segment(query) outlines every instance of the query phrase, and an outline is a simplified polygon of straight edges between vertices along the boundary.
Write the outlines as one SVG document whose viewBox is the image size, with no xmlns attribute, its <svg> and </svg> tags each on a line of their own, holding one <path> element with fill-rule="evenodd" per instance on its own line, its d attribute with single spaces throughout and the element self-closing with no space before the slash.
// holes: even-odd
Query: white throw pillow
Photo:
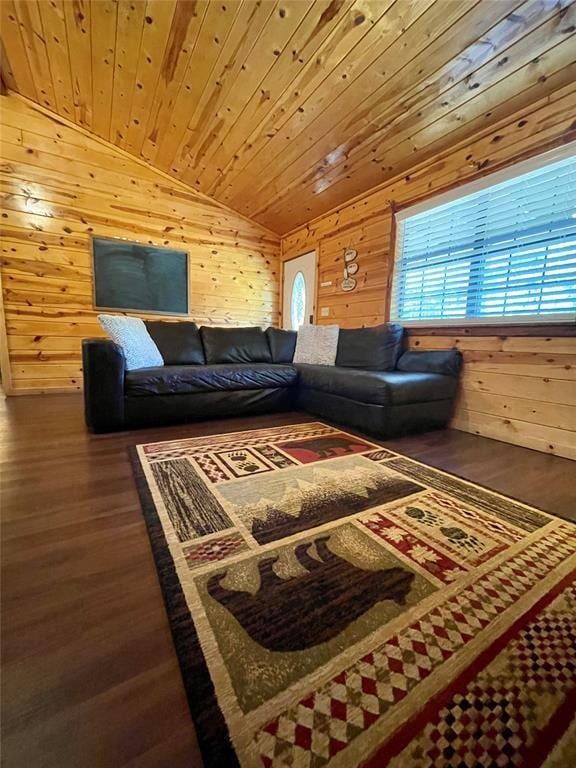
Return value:
<svg viewBox="0 0 576 768">
<path fill-rule="evenodd" d="M 140 318 L 123 316 L 101 314 L 97 316 L 100 324 L 114 342 L 122 348 L 126 361 L 126 370 L 132 370 L 151 367 L 164 366 L 164 361 L 157 346 L 150 335 L 144 323 Z"/>
<path fill-rule="evenodd" d="M 335 365 L 339 332 L 339 326 L 335 325 L 304 325 L 299 328 L 293 362 L 331 366 Z"/>
</svg>

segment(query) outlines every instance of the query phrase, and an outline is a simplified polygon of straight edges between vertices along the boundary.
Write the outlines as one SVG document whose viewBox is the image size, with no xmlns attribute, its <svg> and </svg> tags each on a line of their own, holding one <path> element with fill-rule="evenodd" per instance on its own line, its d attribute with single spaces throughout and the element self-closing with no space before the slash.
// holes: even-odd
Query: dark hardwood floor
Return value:
<svg viewBox="0 0 576 768">
<path fill-rule="evenodd" d="M 155 569 L 125 447 L 136 443 L 311 420 L 300 413 L 228 420 L 95 437 L 85 432 L 80 395 L 13 398 L 0 402 L 0 466 L 2 482 L 2 661 L 3 768 L 194 768 L 201 764 L 167 624 Z M 442 431 L 388 442 L 393 449 L 559 515 L 575 519 L 574 462 L 454 431 Z"/>
</svg>

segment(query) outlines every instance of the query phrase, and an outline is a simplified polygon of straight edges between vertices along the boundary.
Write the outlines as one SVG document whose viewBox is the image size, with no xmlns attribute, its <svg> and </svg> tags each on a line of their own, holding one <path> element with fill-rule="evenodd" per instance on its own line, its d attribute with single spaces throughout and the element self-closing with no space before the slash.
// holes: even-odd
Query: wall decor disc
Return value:
<svg viewBox="0 0 576 768">
<path fill-rule="evenodd" d="M 346 268 L 348 276 L 349 275 L 354 275 L 358 272 L 359 268 L 359 266 L 357 262 L 353 262 L 353 263 L 348 264 Z"/>
<path fill-rule="evenodd" d="M 357 258 L 357 252 L 355 249 L 351 248 L 347 248 L 344 253 L 344 259 L 346 263 L 353 261 Z"/>
<path fill-rule="evenodd" d="M 341 287 L 343 291 L 348 292 L 353 290 L 356 288 L 357 282 L 354 278 L 349 277 L 342 279 Z"/>
</svg>

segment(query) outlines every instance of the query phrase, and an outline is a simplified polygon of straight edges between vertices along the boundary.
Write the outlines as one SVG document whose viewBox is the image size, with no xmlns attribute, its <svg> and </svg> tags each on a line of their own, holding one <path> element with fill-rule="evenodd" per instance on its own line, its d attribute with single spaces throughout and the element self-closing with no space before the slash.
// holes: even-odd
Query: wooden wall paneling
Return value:
<svg viewBox="0 0 576 768">
<path fill-rule="evenodd" d="M 336 323 L 343 327 L 357 327 L 364 324 L 371 325 L 383 322 L 387 313 L 386 277 L 382 283 L 379 278 L 387 273 L 390 246 L 389 237 L 392 216 L 389 208 L 378 217 L 341 228 L 332 236 L 328 236 L 319 241 L 316 246 L 319 255 L 318 270 L 317 322 L 321 324 Z M 358 252 L 357 262 L 360 268 L 354 277 L 357 282 L 357 288 L 350 292 L 343 292 L 340 287 L 344 274 L 344 250 L 348 247 L 354 247 Z M 332 282 L 330 286 L 322 286 L 327 282 Z"/>
<path fill-rule="evenodd" d="M 479 336 L 460 338 L 445 336 L 410 336 L 410 346 L 420 349 L 457 347 L 462 351 L 464 359 L 464 372 L 462 386 L 452 424 L 455 428 L 576 459 L 576 389 L 574 382 L 576 375 L 576 329 L 572 328 L 572 336 L 556 338 L 532 336 L 523 337 L 491 336 Z M 484 333 L 489 334 L 490 330 L 485 328 Z"/>
<path fill-rule="evenodd" d="M 36 275 L 40 278 L 60 278 L 69 281 L 79 282 L 84 281 L 89 282 L 91 278 L 89 268 L 71 267 L 57 263 L 53 263 L 49 261 L 41 261 L 37 259 L 15 259 L 8 256 L 3 256 L 2 261 L 3 266 L 10 268 L 13 273 L 22 276 L 29 276 Z M 5 240 L 5 247 L 8 249 L 13 245 L 9 237 Z"/>
<path fill-rule="evenodd" d="M 576 410 L 574 406 L 555 403 L 551 403 L 519 397 L 513 397 L 491 393 L 484 393 L 466 389 L 460 392 L 459 405 L 459 412 L 483 413 L 511 421 L 521 421 L 576 432 Z"/>
<path fill-rule="evenodd" d="M 437 329 L 416 327 L 409 330 L 411 348 L 436 349 L 457 348 L 465 354 L 481 353 L 485 355 L 492 354 L 513 354 L 516 358 L 519 353 L 527 354 L 532 356 L 541 354 L 550 359 L 557 355 L 568 355 L 573 353 L 573 343 L 572 336 L 576 335 L 570 326 L 558 326 L 558 330 L 566 331 L 566 335 L 551 337 L 540 335 L 540 327 L 536 326 L 533 332 L 528 337 L 504 335 L 516 333 L 515 326 L 503 327 L 495 327 L 491 326 L 473 326 L 476 333 L 470 336 L 466 335 L 436 334 Z"/>
<path fill-rule="evenodd" d="M 191 236 L 184 239 L 170 240 L 169 242 L 204 255 L 197 276 L 198 284 L 218 283 L 224 274 L 230 277 L 234 284 L 240 287 L 249 288 L 251 279 L 258 282 L 262 275 L 267 275 L 273 265 L 274 247 L 263 243 L 251 250 L 248 244 L 236 249 L 235 260 L 230 259 L 223 269 L 218 269 L 217 259 L 226 258 L 225 252 L 221 251 L 219 242 L 200 239 Z M 18 257 L 12 252 L 17 244 L 10 229 L 6 227 L 3 248 L 3 262 L 15 272 L 19 271 L 32 280 L 34 274 L 40 279 L 44 278 L 63 279 L 76 282 L 89 282 L 91 278 L 91 267 L 88 259 L 85 266 L 78 266 L 77 262 L 63 257 L 53 260 L 50 254 L 26 252 Z M 90 239 L 86 233 L 81 241 L 84 246 Z M 38 248 L 47 250 L 45 246 L 39 244 Z M 210 251 L 206 247 L 209 243 Z"/>
<path fill-rule="evenodd" d="M 278 321 L 278 239 L 275 235 L 100 140 L 51 117 L 14 96 L 3 97 L 9 130 L 2 140 L 0 174 L 3 209 L 0 265 L 13 393 L 63 391 L 81 388 L 81 339 L 88 336 L 103 336 L 93 308 L 90 236 L 95 233 L 187 249 L 190 255 L 192 318 L 202 324 L 252 324 L 265 326 Z M 22 132 L 14 127 L 14 123 L 27 126 Z"/>
<path fill-rule="evenodd" d="M 23 130 L 25 129 L 36 136 L 36 141 L 40 142 L 41 138 L 50 139 L 55 143 L 61 141 L 81 147 L 87 147 L 87 134 L 76 127 L 72 127 L 66 122 L 51 114 L 52 119 L 49 126 L 46 126 L 45 115 L 39 111 L 27 115 L 27 120 L 25 126 L 21 123 L 21 109 L 16 107 L 16 99 L 5 99 L 2 105 L 2 128 L 9 126 Z"/>
<path fill-rule="evenodd" d="M 18 335 L 12 332 L 8 337 L 8 345 L 11 355 L 11 359 L 17 359 L 19 355 L 28 357 L 31 355 L 41 358 L 45 354 L 50 356 L 62 354 L 74 354 L 76 360 L 78 353 L 78 338 L 71 336 L 60 336 L 56 335 L 48 336 L 40 334 Z M 59 359 L 68 359 L 66 358 L 56 357 Z"/>
<path fill-rule="evenodd" d="M 38 292 L 33 289 L 39 287 L 32 282 L 32 290 L 28 281 L 23 280 L 21 281 L 8 282 L 8 285 L 17 286 L 6 288 L 4 292 L 4 300 L 7 305 L 14 306 L 20 305 L 25 306 L 29 306 L 32 300 L 39 306 L 56 306 L 61 305 L 65 306 L 69 309 L 91 309 L 93 305 L 92 293 L 90 289 L 85 292 L 73 293 L 69 286 L 65 286 L 67 290 L 60 292 L 56 292 L 48 295 L 42 292 Z"/>
<path fill-rule="evenodd" d="M 38 2 L 38 9 L 41 19 L 47 58 L 49 63 L 56 103 L 56 111 L 61 115 L 71 120 L 75 118 L 74 103 L 74 97 L 70 67 L 64 6 L 62 0 L 52 0 L 48 2 Z"/>
<path fill-rule="evenodd" d="M 476 413 L 472 411 L 461 411 L 456 413 L 452 422 L 453 428 L 490 438 L 523 446 L 572 459 L 576 459 L 576 450 L 574 446 L 574 431 L 556 428 L 518 420 L 504 419 L 484 413 Z"/>
<path fill-rule="evenodd" d="M 83 210 L 92 206 L 97 202 L 100 213 L 105 212 L 108 218 L 114 216 L 121 226 L 144 234 L 155 232 L 155 228 L 149 228 L 149 214 L 141 206 L 142 195 L 150 194 L 156 207 L 155 215 L 163 217 L 165 225 L 163 231 L 170 239 L 192 244 L 202 244 L 207 237 L 220 247 L 229 249 L 250 246 L 259 247 L 264 243 L 273 244 L 276 238 L 270 234 L 266 242 L 256 227 L 246 229 L 240 243 L 237 234 L 226 227 L 226 223 L 211 206 L 202 205 L 197 198 L 189 201 L 186 197 L 179 202 L 187 205 L 190 216 L 194 216 L 195 228 L 193 232 L 185 228 L 185 221 L 175 205 L 176 189 L 168 196 L 159 195 L 159 189 L 151 184 L 142 183 L 133 187 L 125 187 L 126 194 L 122 197 L 122 191 L 109 185 L 107 194 L 96 186 L 100 179 L 91 166 L 78 165 L 77 174 L 81 179 L 93 173 L 94 181 L 88 194 L 76 192 L 77 187 L 64 185 L 60 178 L 51 180 L 41 187 L 26 181 L 38 168 L 34 166 L 10 163 L 9 179 L 5 183 L 4 204 L 7 212 L 3 222 L 12 219 L 11 237 L 28 242 L 41 242 L 37 230 L 26 229 L 26 219 L 22 225 L 22 216 L 41 214 L 48 204 L 55 206 L 68 221 L 82 224 Z M 62 234 L 43 235 L 42 244 L 46 246 L 57 246 L 59 250 L 76 248 L 84 243 L 76 237 L 69 226 L 70 231 Z M 122 178 L 121 174 L 108 174 L 102 171 L 103 178 L 108 181 Z M 42 219 L 36 219 L 39 225 L 43 224 Z M 87 226 L 85 230 L 89 235 L 91 231 Z M 232 260 L 235 254 L 229 253 Z"/>
<path fill-rule="evenodd" d="M 477 373 L 465 370 L 463 376 L 463 388 L 482 392 L 529 398 L 550 403 L 576 405 L 576 389 L 572 381 L 558 380 L 547 375 L 548 371 L 544 370 L 540 378 L 519 375 L 509 374 L 504 365 L 499 373 Z"/>
<path fill-rule="evenodd" d="M 559 380 L 572 381 L 576 380 L 576 368 L 573 364 L 576 360 L 576 354 L 564 355 L 554 359 L 546 356 L 511 354 L 481 356 L 477 354 L 463 355 L 467 371 L 474 374 L 493 373 L 501 373 L 504 369 L 507 374 L 514 375 L 531 376 L 539 378 L 544 375 Z"/>
<path fill-rule="evenodd" d="M 153 193 L 159 189 L 157 172 L 144 165 L 139 172 L 141 178 L 130 178 L 130 184 L 126 185 L 126 177 L 117 171 L 130 167 L 134 160 L 123 157 L 117 158 L 113 166 L 117 170 L 109 172 L 105 154 L 98 150 L 98 145 L 93 143 L 91 149 L 84 146 L 71 145 L 72 156 L 76 158 L 75 164 L 77 175 L 86 181 L 90 188 L 91 195 L 97 187 L 104 193 L 100 203 L 101 207 L 105 207 L 126 222 L 134 215 L 134 211 L 116 202 L 116 196 L 122 194 L 125 199 L 132 194 L 132 189 L 139 194 L 147 193 L 150 188 Z M 9 157 L 11 161 L 11 171 L 17 171 L 25 179 L 35 164 L 43 169 L 50 168 L 51 177 L 62 179 L 62 154 L 68 152 L 67 145 L 59 141 L 58 147 L 59 156 L 34 150 L 31 154 L 27 149 L 20 153 L 16 151 L 23 148 L 11 146 L 7 141 L 4 148 L 5 157 Z M 214 233 L 218 233 L 218 214 L 222 209 L 216 204 L 203 201 L 200 206 L 198 195 L 189 191 L 182 192 L 178 188 L 168 187 L 165 200 L 170 204 L 177 198 L 185 200 L 188 204 L 208 226 L 212 227 Z M 167 225 L 179 221 L 177 217 L 166 213 Z M 24 164 L 18 164 L 18 169 L 14 168 L 14 161 L 27 160 L 25 171 L 21 170 Z M 79 201 L 83 193 L 75 188 L 74 200 Z M 78 201 L 71 216 L 78 220 Z M 167 226 L 166 231 L 171 232 L 178 228 L 173 226 Z M 234 234 L 229 234 L 227 240 L 234 241 Z M 27 184 L 24 188 L 27 195 L 31 184 Z M 258 231 L 258 227 L 251 225 L 252 231 Z M 137 226 L 142 229 L 141 219 Z M 161 199 L 159 205 L 166 207 Z M 81 154 L 82 162 L 77 159 Z M 147 216 L 144 211 L 141 216 Z"/>
<path fill-rule="evenodd" d="M 6 322 L 2 297 L 3 293 L 2 272 L 0 268 L 0 385 L 5 395 L 12 395 L 12 375 L 10 355 Z"/>
<path fill-rule="evenodd" d="M 76 122 L 81 126 L 90 129 L 92 125 L 93 114 L 92 91 L 92 64 L 91 41 L 91 3 L 87 0 L 76 0 L 72 3 L 63 0 L 65 15 L 69 58 L 76 62 L 72 74 L 72 82 Z"/>
<path fill-rule="evenodd" d="M 62 170 L 66 148 L 53 139 L 49 143 L 42 137 L 30 136 L 31 145 L 28 149 L 20 146 L 13 146 L 6 142 L 5 157 L 11 162 L 32 166 L 41 167 L 46 171 L 57 174 Z M 126 188 L 126 178 L 122 175 L 129 166 L 131 161 L 123 157 L 118 157 L 115 165 L 108 168 L 97 165 L 103 155 L 94 148 L 74 146 L 79 174 L 87 184 L 97 178 L 101 179 L 101 183 L 111 183 L 112 191 L 121 190 L 122 182 Z M 143 180 L 148 178 L 144 170 L 141 174 Z"/>
<path fill-rule="evenodd" d="M 16 128 L 11 126 L 2 126 L 2 135 L 4 140 L 17 145 L 22 145 L 23 141 L 23 132 L 20 128 Z"/>
<path fill-rule="evenodd" d="M 42 268 L 42 263 L 60 264 L 86 268 L 86 274 L 83 270 L 80 274 L 75 276 L 74 285 L 74 293 L 78 293 L 81 287 L 75 283 L 89 282 L 90 276 L 90 257 L 88 253 L 71 251 L 61 247 L 51 247 L 20 242 L 14 237 L 14 232 L 6 229 L 2 250 L 3 258 L 12 262 L 15 268 L 19 261 L 26 260 L 30 262 L 39 262 L 39 272 Z M 42 273 L 38 275 L 28 274 L 26 278 L 30 282 L 27 289 L 42 291 L 43 279 L 49 284 L 65 278 L 62 276 L 50 277 Z"/>
</svg>

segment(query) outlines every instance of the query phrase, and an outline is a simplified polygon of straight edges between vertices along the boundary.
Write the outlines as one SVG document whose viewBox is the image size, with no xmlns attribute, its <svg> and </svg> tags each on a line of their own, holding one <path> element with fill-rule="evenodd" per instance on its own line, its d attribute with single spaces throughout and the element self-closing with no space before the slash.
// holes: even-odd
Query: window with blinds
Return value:
<svg viewBox="0 0 576 768">
<path fill-rule="evenodd" d="M 506 180 L 493 182 L 503 174 L 495 174 L 491 184 L 489 178 L 460 189 L 458 198 L 443 204 L 428 203 L 397 214 L 398 236 L 391 302 L 391 318 L 407 324 L 427 323 L 431 321 L 482 322 L 499 321 L 528 322 L 536 320 L 576 320 L 576 154 Z M 477 191 L 466 194 L 473 186 Z"/>
</svg>

